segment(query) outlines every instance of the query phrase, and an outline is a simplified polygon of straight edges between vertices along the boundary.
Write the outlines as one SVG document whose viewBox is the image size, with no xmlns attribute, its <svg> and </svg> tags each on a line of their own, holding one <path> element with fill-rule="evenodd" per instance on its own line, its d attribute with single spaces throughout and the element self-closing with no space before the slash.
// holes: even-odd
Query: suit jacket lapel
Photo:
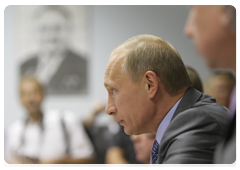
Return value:
<svg viewBox="0 0 240 170">
<path fill-rule="evenodd" d="M 184 95 L 177 108 L 173 116 L 171 121 L 180 113 L 185 110 L 189 109 L 190 108 L 199 100 L 202 95 L 202 93 L 195 89 L 191 87 L 190 87 Z"/>
<path fill-rule="evenodd" d="M 178 106 L 173 116 L 171 121 L 180 113 L 185 110 L 186 110 L 190 108 L 201 98 L 202 94 L 202 93 L 195 89 L 191 87 L 186 91 L 186 92 L 183 97 Z M 158 158 L 157 163 L 162 163 L 163 160 L 159 157 L 161 157 L 160 154 L 161 156 L 160 152 L 161 144 L 160 142 L 159 151 L 158 149 L 159 154 Z M 163 136 L 162 140 L 164 138 L 164 134 Z M 166 130 L 165 133 L 167 130 L 166 128 Z"/>
</svg>

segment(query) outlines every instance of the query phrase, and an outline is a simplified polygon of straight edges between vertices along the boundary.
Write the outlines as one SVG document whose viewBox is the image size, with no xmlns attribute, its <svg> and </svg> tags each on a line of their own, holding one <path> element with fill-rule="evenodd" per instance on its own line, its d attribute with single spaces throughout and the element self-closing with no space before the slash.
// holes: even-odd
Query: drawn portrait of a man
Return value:
<svg viewBox="0 0 240 170">
<path fill-rule="evenodd" d="M 87 60 L 85 56 L 72 50 L 69 41 L 69 39 L 72 27 L 72 17 L 69 10 L 66 6 L 56 6 L 51 5 L 49 6 L 38 6 L 33 13 L 32 18 L 34 18 L 35 30 L 36 35 L 37 39 L 37 44 L 35 52 L 30 54 L 25 60 L 21 62 L 20 67 L 20 71 L 21 75 L 31 75 L 36 76 L 41 83 L 45 85 L 45 88 L 48 94 L 66 94 L 85 93 L 87 90 Z"/>
</svg>

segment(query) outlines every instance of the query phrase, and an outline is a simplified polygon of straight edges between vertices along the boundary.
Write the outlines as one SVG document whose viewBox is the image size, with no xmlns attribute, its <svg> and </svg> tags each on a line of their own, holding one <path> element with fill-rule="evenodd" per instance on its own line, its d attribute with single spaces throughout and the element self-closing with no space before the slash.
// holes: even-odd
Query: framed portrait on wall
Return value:
<svg viewBox="0 0 240 170">
<path fill-rule="evenodd" d="M 47 94 L 87 94 L 87 87 L 88 79 L 87 75 L 88 65 L 88 38 L 87 17 L 87 7 L 79 5 L 36 5 L 32 6 L 16 6 L 17 18 L 16 26 L 16 47 L 19 66 L 19 76 L 34 76 L 44 87 Z"/>
</svg>

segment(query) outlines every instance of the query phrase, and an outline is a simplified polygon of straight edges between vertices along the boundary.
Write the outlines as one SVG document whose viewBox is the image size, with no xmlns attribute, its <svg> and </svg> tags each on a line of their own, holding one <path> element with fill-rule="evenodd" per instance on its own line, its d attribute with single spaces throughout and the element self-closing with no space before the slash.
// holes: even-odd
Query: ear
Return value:
<svg viewBox="0 0 240 170">
<path fill-rule="evenodd" d="M 158 80 L 159 79 L 155 72 L 151 71 L 147 71 L 144 75 L 144 82 L 146 86 L 145 85 L 148 94 L 149 96 L 149 98 L 154 98 L 155 94 L 156 95 L 158 88 L 159 83 Z"/>
</svg>

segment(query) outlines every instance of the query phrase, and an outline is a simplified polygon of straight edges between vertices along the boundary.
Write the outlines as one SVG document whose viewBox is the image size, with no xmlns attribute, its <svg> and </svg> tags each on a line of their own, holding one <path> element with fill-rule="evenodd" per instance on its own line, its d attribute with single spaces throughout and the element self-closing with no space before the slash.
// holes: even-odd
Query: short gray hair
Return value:
<svg viewBox="0 0 240 170">
<path fill-rule="evenodd" d="M 116 53 L 122 50 L 126 50 L 127 53 L 124 61 L 122 67 L 122 71 L 128 74 L 133 81 L 137 83 L 144 74 L 144 73 L 150 70 L 155 72 L 160 79 L 166 90 L 169 94 L 174 95 L 179 94 L 183 90 L 191 85 L 191 81 L 186 70 L 180 55 L 174 47 L 169 43 L 163 39 L 155 36 L 149 35 L 139 35 L 129 39 L 115 49 L 111 54 L 111 56 Z"/>
</svg>

